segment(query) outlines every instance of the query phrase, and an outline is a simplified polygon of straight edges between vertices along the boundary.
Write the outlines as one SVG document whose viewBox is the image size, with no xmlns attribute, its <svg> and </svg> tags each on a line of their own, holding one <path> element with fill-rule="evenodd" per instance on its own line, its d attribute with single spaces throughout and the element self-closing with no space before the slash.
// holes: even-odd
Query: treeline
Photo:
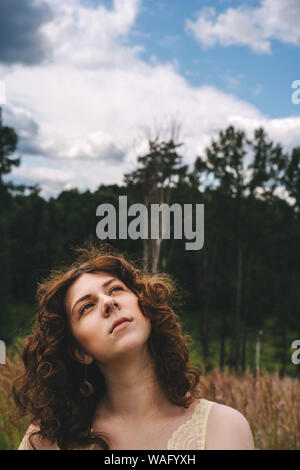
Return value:
<svg viewBox="0 0 300 470">
<path fill-rule="evenodd" d="M 127 195 L 129 205 L 142 202 L 149 207 L 151 203 L 184 204 L 204 204 L 205 224 L 204 247 L 197 251 L 185 250 L 186 239 L 178 240 L 169 240 L 110 240 L 113 246 L 144 262 L 149 270 L 169 272 L 185 292 L 185 304 L 177 312 L 191 332 L 196 343 L 201 345 L 201 359 L 208 369 L 217 364 L 222 369 L 226 366 L 235 371 L 245 371 L 248 366 L 255 368 L 255 343 L 260 330 L 271 361 L 280 365 L 280 374 L 290 373 L 300 374 L 300 366 L 291 365 L 291 341 L 300 338 L 300 259 L 298 247 L 300 236 L 300 146 L 287 155 L 280 145 L 270 141 L 262 128 L 257 129 L 251 137 L 231 126 L 221 132 L 201 156 L 197 156 L 192 169 L 182 164 L 183 158 L 180 154 L 180 144 L 171 136 L 169 140 L 149 139 L 149 153 L 138 158 L 136 171 L 124 176 L 124 185 L 100 185 L 97 191 L 80 193 L 77 189 L 68 190 L 47 201 L 40 196 L 38 187 L 17 186 L 3 182 L 3 175 L 10 172 L 12 166 L 20 163 L 13 157 L 17 146 L 17 137 L 13 130 L 4 126 L 0 120 L 0 267 L 0 293 L 1 299 L 0 322 L 0 338 L 10 344 L 15 337 L 30 327 L 33 316 L 36 283 L 53 268 L 70 262 L 73 255 L 72 248 L 87 242 L 100 243 L 96 235 L 97 216 L 96 209 L 101 203 L 110 203 L 118 210 L 119 195 Z"/>
</svg>

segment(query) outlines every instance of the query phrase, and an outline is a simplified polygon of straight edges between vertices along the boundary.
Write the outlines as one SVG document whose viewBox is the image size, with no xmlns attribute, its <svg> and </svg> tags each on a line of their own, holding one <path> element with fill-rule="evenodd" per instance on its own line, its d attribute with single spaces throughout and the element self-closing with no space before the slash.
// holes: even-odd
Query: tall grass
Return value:
<svg viewBox="0 0 300 470">
<path fill-rule="evenodd" d="M 12 385 L 15 378 L 21 374 L 23 370 L 23 366 L 20 353 L 10 354 L 8 353 L 6 357 L 6 364 L 0 365 L 0 450 L 9 449 L 17 449 L 29 424 L 29 418 L 19 416 L 18 411 L 14 402 L 12 394 Z"/>
<path fill-rule="evenodd" d="M 281 378 L 277 372 L 271 374 L 264 371 L 256 376 L 249 372 L 240 377 L 229 373 L 221 373 L 218 369 L 214 369 L 208 373 L 202 373 L 201 379 L 203 395 L 207 398 L 234 408 L 241 412 L 247 418 L 252 430 L 256 449 L 291 449 L 300 450 L 300 383 L 298 379 L 286 376 Z M 13 381 L 22 371 L 22 363 L 20 353 L 8 354 L 6 365 L 0 365 L 0 449 L 17 449 L 20 442 L 29 424 L 29 418 L 16 418 L 17 412 L 13 399 L 11 389 Z"/>
<path fill-rule="evenodd" d="M 226 373 L 221 373 L 217 368 L 202 376 L 201 381 L 205 386 L 206 390 L 204 393 L 209 399 L 236 409 L 246 417 L 252 429 L 256 450 L 300 450 L 300 383 L 298 379 L 285 376 L 281 378 L 277 372 L 271 374 L 265 371 L 254 375 L 248 372 L 242 376 Z"/>
</svg>

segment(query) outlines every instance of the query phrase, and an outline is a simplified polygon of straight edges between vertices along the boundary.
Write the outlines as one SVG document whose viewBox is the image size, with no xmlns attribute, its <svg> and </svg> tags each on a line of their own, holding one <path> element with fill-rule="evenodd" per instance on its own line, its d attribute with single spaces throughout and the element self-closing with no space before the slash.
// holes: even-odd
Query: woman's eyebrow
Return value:
<svg viewBox="0 0 300 470">
<path fill-rule="evenodd" d="M 92 298 L 94 296 L 91 294 L 87 294 L 77 300 L 73 306 L 71 310 L 71 317 L 74 313 L 74 310 L 77 304 L 85 300 Z M 105 282 L 105 283 L 101 286 L 106 287 L 114 281 L 119 280 L 119 279 L 114 277 Z"/>
</svg>

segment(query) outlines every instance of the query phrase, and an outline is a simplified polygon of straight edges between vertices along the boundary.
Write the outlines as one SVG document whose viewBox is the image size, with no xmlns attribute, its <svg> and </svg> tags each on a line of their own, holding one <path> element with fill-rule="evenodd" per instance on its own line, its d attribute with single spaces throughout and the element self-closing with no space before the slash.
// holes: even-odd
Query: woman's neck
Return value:
<svg viewBox="0 0 300 470">
<path fill-rule="evenodd" d="M 160 416 L 163 409 L 165 410 L 171 404 L 162 389 L 157 378 L 153 361 L 146 347 L 142 354 L 135 354 L 129 359 L 127 356 L 126 361 L 119 361 L 115 364 L 110 364 L 106 366 L 98 365 L 105 377 L 106 387 L 106 392 L 105 396 L 99 405 L 99 411 L 103 417 L 116 417 L 120 419 L 135 422 L 143 421 Z"/>
</svg>

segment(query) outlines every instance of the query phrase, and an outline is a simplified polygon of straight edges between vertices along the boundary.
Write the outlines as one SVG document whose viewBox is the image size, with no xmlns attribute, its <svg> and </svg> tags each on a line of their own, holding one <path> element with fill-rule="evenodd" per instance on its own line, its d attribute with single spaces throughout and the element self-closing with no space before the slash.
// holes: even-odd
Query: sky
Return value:
<svg viewBox="0 0 300 470">
<path fill-rule="evenodd" d="M 292 83 L 300 79 L 300 0 L 295 0 L 166 0 L 0 0 L 0 83 L 5 84 L 5 102 L 2 107 L 4 124 L 14 127 L 19 137 L 18 154 L 22 163 L 5 178 L 19 184 L 39 184 L 43 198 L 56 197 L 61 191 L 77 187 L 80 191 L 95 190 L 102 184 L 122 184 L 124 174 L 137 168 L 137 156 L 147 152 L 147 138 L 155 136 L 158 131 L 161 138 L 168 138 L 172 123 L 178 123 L 178 140 L 184 144 L 180 149 L 184 162 L 192 166 L 197 155 L 204 155 L 204 150 L 219 133 L 231 124 L 242 130 L 251 138 L 255 129 L 262 125 L 271 140 L 282 145 L 287 153 L 300 144 L 300 103 L 292 102 Z"/>
</svg>

